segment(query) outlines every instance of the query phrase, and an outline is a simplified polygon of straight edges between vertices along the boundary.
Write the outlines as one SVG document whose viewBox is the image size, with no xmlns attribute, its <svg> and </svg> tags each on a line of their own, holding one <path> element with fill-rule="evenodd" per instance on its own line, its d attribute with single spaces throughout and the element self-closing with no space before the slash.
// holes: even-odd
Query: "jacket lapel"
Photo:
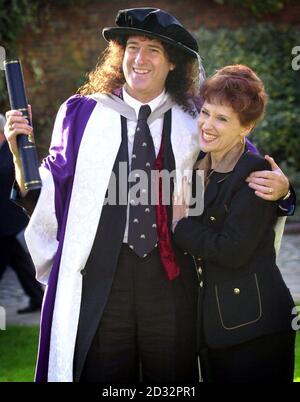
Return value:
<svg viewBox="0 0 300 402">
<path fill-rule="evenodd" d="M 213 203 L 219 192 L 223 183 L 231 176 L 232 172 L 227 172 L 229 173 L 216 173 L 212 174 L 212 175 L 205 191 L 204 198 L 204 208 L 206 208 Z"/>
<path fill-rule="evenodd" d="M 215 175 L 212 175 L 209 183 L 205 191 L 204 196 L 204 207 L 205 209 L 213 202 L 216 197 L 218 193 L 218 182 L 216 179 Z"/>
</svg>

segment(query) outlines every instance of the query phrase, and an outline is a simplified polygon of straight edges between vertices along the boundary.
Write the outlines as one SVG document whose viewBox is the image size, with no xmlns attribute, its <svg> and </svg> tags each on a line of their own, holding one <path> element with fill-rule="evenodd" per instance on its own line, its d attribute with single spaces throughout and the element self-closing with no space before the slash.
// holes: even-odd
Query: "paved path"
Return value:
<svg viewBox="0 0 300 402">
<path fill-rule="evenodd" d="M 24 314 L 22 315 L 16 314 L 16 310 L 26 306 L 28 302 L 28 299 L 19 284 L 15 274 L 11 269 L 8 269 L 5 274 L 0 284 L 0 306 L 4 306 L 6 313 L 6 325 L 38 325 L 40 316 L 39 313 Z M 278 265 L 287 284 L 295 300 L 300 302 L 300 232 L 292 234 L 284 234 L 280 254 L 278 261 Z"/>
<path fill-rule="evenodd" d="M 300 232 L 295 234 L 286 234 L 283 236 L 282 243 L 277 263 L 281 271 L 283 277 L 287 285 L 288 286 L 295 301 L 300 302 Z"/>
</svg>

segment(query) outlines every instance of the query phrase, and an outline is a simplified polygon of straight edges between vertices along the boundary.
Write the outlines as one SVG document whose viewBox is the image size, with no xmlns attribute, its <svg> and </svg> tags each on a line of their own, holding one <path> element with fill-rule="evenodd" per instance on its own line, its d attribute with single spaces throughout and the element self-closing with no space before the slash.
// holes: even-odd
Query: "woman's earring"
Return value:
<svg viewBox="0 0 300 402">
<path fill-rule="evenodd" d="M 241 140 L 240 141 L 242 145 L 245 145 L 245 137 L 243 136 L 241 136 Z"/>
</svg>

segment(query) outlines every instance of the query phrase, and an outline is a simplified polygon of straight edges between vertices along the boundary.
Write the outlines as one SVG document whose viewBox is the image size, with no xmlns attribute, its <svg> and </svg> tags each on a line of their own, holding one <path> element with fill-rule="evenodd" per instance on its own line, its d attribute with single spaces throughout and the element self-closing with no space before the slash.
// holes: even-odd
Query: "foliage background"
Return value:
<svg viewBox="0 0 300 402">
<path fill-rule="evenodd" d="M 203 28 L 198 31 L 197 37 L 207 75 L 211 75 L 217 69 L 225 65 L 239 63 L 249 65 L 263 80 L 269 96 L 267 111 L 264 119 L 251 135 L 251 139 L 262 153 L 270 153 L 288 173 L 298 190 L 300 186 L 300 135 L 299 131 L 300 125 L 300 72 L 295 72 L 291 67 L 291 50 L 299 40 L 299 32 L 289 27 L 276 27 L 271 24 L 261 23 L 254 27 L 242 28 L 232 31 L 225 29 L 210 30 Z"/>
</svg>

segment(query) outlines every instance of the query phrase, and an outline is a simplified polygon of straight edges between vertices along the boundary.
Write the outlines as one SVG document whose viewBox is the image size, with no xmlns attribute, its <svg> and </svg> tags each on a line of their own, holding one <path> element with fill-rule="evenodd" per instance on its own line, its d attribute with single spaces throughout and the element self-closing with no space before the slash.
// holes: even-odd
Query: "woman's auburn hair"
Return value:
<svg viewBox="0 0 300 402">
<path fill-rule="evenodd" d="M 181 106 L 181 107 L 192 115 L 195 115 L 195 104 L 199 95 L 199 71 L 198 60 L 191 56 L 175 48 L 174 46 L 162 43 L 168 59 L 175 67 L 168 75 L 166 81 L 166 90 L 169 94 L 174 102 Z M 76 91 L 82 95 L 89 95 L 95 93 L 102 93 L 107 94 L 112 93 L 117 89 L 122 87 L 125 82 L 122 65 L 126 44 L 127 38 L 116 40 L 111 40 L 99 59 L 94 70 L 87 74 L 87 82 Z"/>
<path fill-rule="evenodd" d="M 215 104 L 220 104 L 230 106 L 237 114 L 240 121 L 241 125 L 246 126 L 256 123 L 263 118 L 268 98 L 262 81 L 250 67 L 240 64 L 226 66 L 216 71 L 216 73 L 204 82 L 200 89 L 200 94 L 203 100 Z"/>
</svg>

